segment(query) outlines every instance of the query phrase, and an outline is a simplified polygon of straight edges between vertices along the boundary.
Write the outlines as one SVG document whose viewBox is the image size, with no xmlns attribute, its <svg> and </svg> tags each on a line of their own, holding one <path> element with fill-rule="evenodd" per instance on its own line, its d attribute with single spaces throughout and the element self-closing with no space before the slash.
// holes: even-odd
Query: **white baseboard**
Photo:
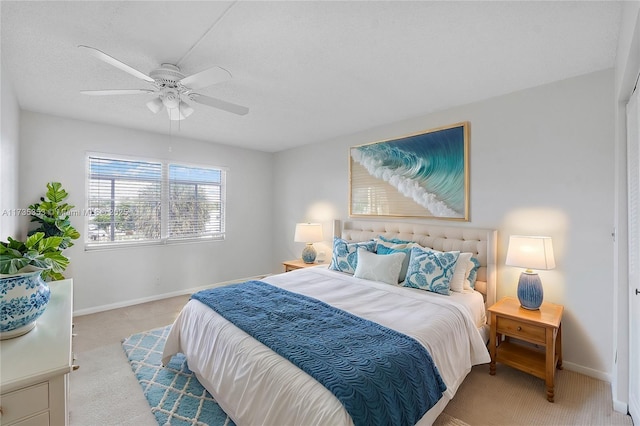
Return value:
<svg viewBox="0 0 640 426">
<path fill-rule="evenodd" d="M 571 362 L 567 362 L 563 360 L 563 368 L 572 371 L 597 379 L 604 381 L 610 384 L 612 383 L 612 377 L 610 374 L 597 370 L 585 367 Z M 612 407 L 614 411 L 625 414 L 628 414 L 628 406 L 626 402 L 616 399 L 612 399 Z"/>
<path fill-rule="evenodd" d="M 625 414 L 629 413 L 628 412 L 628 406 L 625 402 L 613 399 L 613 407 L 614 411 Z"/>
<path fill-rule="evenodd" d="M 128 300 L 111 304 L 97 306 L 95 307 L 77 310 L 73 312 L 73 316 L 81 316 L 105 311 L 150 302 L 183 295 L 194 293 L 201 290 L 229 285 L 244 282 L 250 280 L 258 280 L 268 276 L 268 274 L 238 279 L 187 289 L 180 290 L 173 292 L 165 293 L 142 298 Z"/>
<path fill-rule="evenodd" d="M 562 366 L 568 370 L 572 371 L 591 377 L 610 383 L 612 382 L 610 374 L 597 370 L 582 366 L 574 363 L 568 362 L 563 360 Z"/>
<path fill-rule="evenodd" d="M 629 414 L 632 416 L 633 422 L 637 425 L 640 424 L 640 418 L 635 418 L 633 416 L 639 417 L 638 416 L 640 412 L 640 401 L 635 400 L 633 399 L 633 395 L 631 395 L 630 398 L 628 409 Z"/>
</svg>

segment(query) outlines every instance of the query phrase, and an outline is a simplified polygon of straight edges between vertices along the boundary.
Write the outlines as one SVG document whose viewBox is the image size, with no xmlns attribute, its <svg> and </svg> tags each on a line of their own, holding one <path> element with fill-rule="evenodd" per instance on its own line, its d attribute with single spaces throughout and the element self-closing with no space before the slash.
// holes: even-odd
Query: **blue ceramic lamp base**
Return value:
<svg viewBox="0 0 640 426">
<path fill-rule="evenodd" d="M 542 303 L 543 299 L 543 289 L 538 273 L 526 271 L 521 273 L 518 284 L 517 294 L 522 308 L 530 310 L 538 310 Z"/>
<path fill-rule="evenodd" d="M 308 243 L 305 247 L 302 252 L 302 259 L 304 262 L 309 264 L 314 263 L 317 254 L 315 249 L 311 243 Z"/>
</svg>

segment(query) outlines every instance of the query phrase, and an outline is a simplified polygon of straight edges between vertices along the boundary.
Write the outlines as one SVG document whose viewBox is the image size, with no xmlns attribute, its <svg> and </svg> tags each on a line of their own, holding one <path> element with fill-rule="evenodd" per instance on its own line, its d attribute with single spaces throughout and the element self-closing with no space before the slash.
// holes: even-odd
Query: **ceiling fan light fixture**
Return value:
<svg viewBox="0 0 640 426">
<path fill-rule="evenodd" d="M 187 118 L 188 117 L 182 113 L 184 112 L 180 110 L 182 109 L 176 108 L 170 108 L 172 109 L 167 108 L 167 110 L 166 110 L 170 120 L 173 121 L 178 121 L 183 120 Z"/>
<path fill-rule="evenodd" d="M 162 96 L 162 101 L 167 109 L 177 109 L 181 101 L 179 93 L 175 90 L 165 90 Z"/>
<path fill-rule="evenodd" d="M 180 114 L 181 115 L 185 118 L 189 117 L 194 111 L 194 109 L 189 105 L 183 101 L 182 100 L 179 104 L 179 108 Z"/>
<path fill-rule="evenodd" d="M 158 96 L 150 101 L 146 104 L 150 111 L 156 114 L 162 109 L 164 105 L 162 101 Z"/>
</svg>

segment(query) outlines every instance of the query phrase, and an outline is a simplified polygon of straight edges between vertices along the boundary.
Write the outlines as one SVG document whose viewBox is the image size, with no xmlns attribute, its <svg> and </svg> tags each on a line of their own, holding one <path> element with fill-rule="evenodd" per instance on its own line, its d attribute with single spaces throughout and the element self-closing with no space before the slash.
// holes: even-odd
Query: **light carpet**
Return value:
<svg viewBox="0 0 640 426">
<path fill-rule="evenodd" d="M 171 326 L 166 326 L 148 331 L 137 333 L 123 340 L 122 345 L 133 371 L 142 388 L 144 394 L 159 425 L 164 426 L 170 425 L 175 426 L 190 425 L 195 426 L 232 426 L 234 423 L 199 382 L 193 373 L 188 369 L 185 357 L 181 354 L 175 355 L 166 367 L 161 366 L 162 351 Z M 468 426 L 465 422 L 443 413 L 435 422 L 433 426 Z"/>
</svg>

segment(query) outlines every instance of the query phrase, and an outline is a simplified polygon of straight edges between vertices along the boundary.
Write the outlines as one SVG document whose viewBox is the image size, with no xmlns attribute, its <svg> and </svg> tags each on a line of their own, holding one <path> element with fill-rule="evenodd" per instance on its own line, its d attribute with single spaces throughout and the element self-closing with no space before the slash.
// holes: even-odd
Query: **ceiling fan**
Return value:
<svg viewBox="0 0 640 426">
<path fill-rule="evenodd" d="M 170 64 L 163 64 L 158 68 L 152 71 L 147 75 L 97 49 L 87 46 L 81 45 L 77 46 L 86 51 L 91 55 L 117 68 L 151 84 L 154 89 L 123 89 L 101 90 L 85 90 L 80 92 L 87 95 L 117 95 L 140 94 L 153 94 L 157 96 L 146 104 L 153 113 L 157 113 L 165 108 L 171 120 L 183 120 L 192 114 L 194 110 L 186 101 L 191 101 L 240 115 L 246 115 L 250 110 L 246 107 L 194 92 L 196 90 L 230 79 L 231 75 L 228 71 L 220 67 L 215 66 L 189 76 L 182 74 L 178 66 Z"/>
</svg>

